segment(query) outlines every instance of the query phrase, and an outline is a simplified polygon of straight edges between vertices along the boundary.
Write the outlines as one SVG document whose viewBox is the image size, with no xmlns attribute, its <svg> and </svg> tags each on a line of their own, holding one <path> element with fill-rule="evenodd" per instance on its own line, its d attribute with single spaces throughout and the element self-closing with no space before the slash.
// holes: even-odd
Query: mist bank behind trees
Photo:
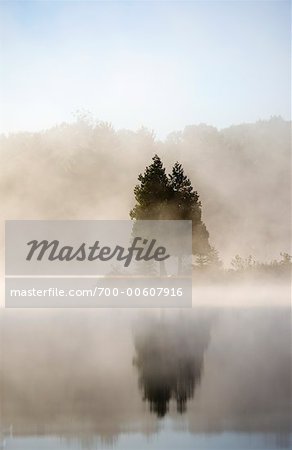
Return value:
<svg viewBox="0 0 292 450">
<path fill-rule="evenodd" d="M 279 258 L 280 252 L 290 252 L 290 177 L 291 173 L 290 156 L 290 139 L 291 123 L 278 118 L 234 126 L 221 130 L 203 124 L 187 126 L 183 131 L 171 133 L 164 142 L 156 139 L 154 133 L 143 128 L 135 132 L 127 130 L 114 130 L 110 124 L 95 121 L 87 117 L 79 117 L 77 121 L 71 124 L 66 123 L 38 133 L 23 132 L 0 137 L 1 154 L 0 183 L 1 220 L 10 219 L 128 219 L 130 210 L 134 204 L 133 188 L 137 183 L 137 176 L 149 165 L 154 154 L 158 153 L 168 170 L 178 160 L 183 166 L 202 202 L 202 217 L 210 234 L 210 243 L 218 249 L 221 258 L 227 263 L 237 254 L 244 256 L 252 255 L 259 260 Z"/>
</svg>

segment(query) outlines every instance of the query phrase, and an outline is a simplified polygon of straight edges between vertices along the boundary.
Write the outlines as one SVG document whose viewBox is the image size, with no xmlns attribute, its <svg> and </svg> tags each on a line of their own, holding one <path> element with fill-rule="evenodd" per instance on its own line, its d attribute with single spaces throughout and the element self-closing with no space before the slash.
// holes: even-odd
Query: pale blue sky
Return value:
<svg viewBox="0 0 292 450">
<path fill-rule="evenodd" d="M 72 121 L 74 112 L 79 109 L 90 110 L 95 118 L 112 122 L 116 128 L 136 129 L 143 125 L 155 130 L 159 136 L 193 123 L 207 123 L 221 128 L 237 123 L 254 121 L 280 115 L 288 120 L 290 113 L 290 2 L 282 0 L 176 1 L 10 1 L 0 1 L 0 131 L 35 130 L 46 128 L 63 121 Z"/>
</svg>

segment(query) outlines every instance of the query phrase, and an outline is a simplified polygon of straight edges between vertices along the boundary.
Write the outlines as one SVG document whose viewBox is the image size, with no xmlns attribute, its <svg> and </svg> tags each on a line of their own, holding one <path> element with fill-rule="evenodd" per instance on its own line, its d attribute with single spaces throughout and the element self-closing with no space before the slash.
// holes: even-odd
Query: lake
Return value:
<svg viewBox="0 0 292 450">
<path fill-rule="evenodd" d="M 181 310 L 108 310 L 0 310 L 0 448 L 17 450 L 114 449 L 153 449 L 158 450 L 179 449 L 291 449 L 291 322 L 289 306 L 237 307 L 197 307 Z"/>
</svg>

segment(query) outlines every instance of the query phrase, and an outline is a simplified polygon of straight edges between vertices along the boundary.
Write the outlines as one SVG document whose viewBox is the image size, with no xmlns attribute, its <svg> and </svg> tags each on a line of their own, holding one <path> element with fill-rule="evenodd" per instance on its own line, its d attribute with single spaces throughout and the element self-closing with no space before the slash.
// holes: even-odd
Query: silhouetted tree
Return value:
<svg viewBox="0 0 292 450">
<path fill-rule="evenodd" d="M 204 223 L 201 220 L 202 213 L 201 212 L 201 204 L 198 193 L 193 188 L 190 179 L 185 175 L 181 163 L 176 162 L 169 177 L 169 183 L 171 191 L 171 198 L 169 202 L 170 217 L 174 219 L 183 220 L 192 220 L 193 254 L 208 254 L 211 249 L 208 239 L 209 239 L 209 234 Z"/>
<path fill-rule="evenodd" d="M 165 207 L 166 209 L 170 194 L 170 190 L 168 178 L 165 172 L 161 159 L 156 155 L 152 158 L 153 162 L 150 166 L 146 167 L 144 174 L 140 174 L 138 178 L 140 184 L 134 188 L 134 194 L 137 203 L 130 213 L 130 218 L 138 220 L 158 220 L 163 217 Z"/>
<path fill-rule="evenodd" d="M 201 204 L 199 201 L 199 197 L 196 191 L 194 191 L 189 178 L 185 175 L 181 164 L 177 162 L 173 167 L 172 172 L 169 176 L 169 182 L 171 190 L 171 204 L 173 208 L 173 213 L 176 218 L 185 219 L 189 219 L 191 214 L 191 210 L 194 210 L 200 208 Z"/>
<path fill-rule="evenodd" d="M 140 174 L 138 178 L 140 183 L 135 187 L 134 192 L 135 198 L 137 203 L 130 213 L 130 218 L 138 220 L 158 220 L 162 219 L 167 220 L 192 220 L 192 232 L 193 242 L 192 247 L 193 254 L 207 254 L 211 249 L 208 241 L 209 235 L 205 225 L 201 219 L 201 204 L 198 193 L 193 189 L 190 179 L 185 175 L 181 164 L 177 162 L 173 167 L 171 175 L 167 176 L 161 160 L 157 155 L 154 155 L 152 164 L 146 168 L 144 174 Z"/>
</svg>

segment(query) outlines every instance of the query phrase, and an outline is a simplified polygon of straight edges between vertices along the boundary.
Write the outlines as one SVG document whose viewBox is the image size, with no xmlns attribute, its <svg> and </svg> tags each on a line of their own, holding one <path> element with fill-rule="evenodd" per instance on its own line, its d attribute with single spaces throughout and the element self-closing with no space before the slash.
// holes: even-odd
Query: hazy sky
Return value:
<svg viewBox="0 0 292 450">
<path fill-rule="evenodd" d="M 236 123 L 253 121 L 273 115 L 281 115 L 288 120 L 290 113 L 290 1 L 272 1 L 151 1 L 5 1 L 0 1 L 0 40 L 0 131 L 38 130 L 66 120 L 72 121 L 76 110 L 81 109 L 90 110 L 95 118 L 112 122 L 115 127 L 136 129 L 143 125 L 154 129 L 160 136 L 189 124 L 205 122 L 222 128 Z"/>
</svg>

